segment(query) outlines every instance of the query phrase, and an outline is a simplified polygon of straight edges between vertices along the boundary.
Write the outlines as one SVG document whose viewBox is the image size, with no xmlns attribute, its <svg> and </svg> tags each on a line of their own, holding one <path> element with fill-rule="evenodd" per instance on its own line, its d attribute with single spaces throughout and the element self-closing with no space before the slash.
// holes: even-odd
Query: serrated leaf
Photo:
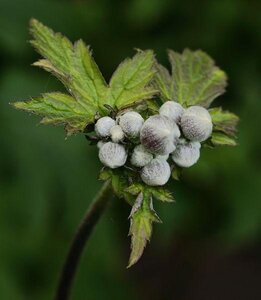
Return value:
<svg viewBox="0 0 261 300">
<path fill-rule="evenodd" d="M 135 106 L 141 101 L 151 99 L 156 92 L 154 88 L 149 84 L 154 74 L 153 66 L 154 62 L 154 55 L 151 50 L 145 51 L 139 51 L 132 59 L 128 59 L 121 64 L 113 75 L 109 87 L 106 83 L 100 71 L 92 57 L 90 50 L 81 39 L 73 44 L 65 37 L 61 33 L 56 33 L 51 29 L 34 19 L 30 23 L 30 31 L 34 39 L 30 42 L 44 58 L 39 60 L 33 65 L 40 67 L 53 74 L 64 84 L 70 94 L 75 99 L 74 103 L 68 95 L 68 103 L 62 103 L 70 108 L 73 102 L 74 104 L 70 113 L 61 115 L 61 105 L 49 107 L 45 100 L 47 96 L 41 98 L 37 98 L 23 104 L 20 102 L 14 106 L 18 108 L 24 109 L 33 113 L 38 113 L 44 117 L 43 123 L 49 123 L 58 124 L 63 123 L 67 124 L 66 129 L 69 134 L 83 130 L 85 126 L 90 120 L 94 121 L 95 117 L 108 115 L 113 111 L 131 106 Z M 79 114 L 84 116 L 88 115 L 87 120 L 82 120 Z M 42 98 L 43 104 L 39 105 Z M 57 107 L 58 111 L 54 112 Z M 37 110 L 35 108 L 37 102 Z M 66 120 L 67 115 L 69 119 Z"/>
<path fill-rule="evenodd" d="M 159 200 L 163 202 L 174 202 L 173 194 L 166 189 L 162 187 L 150 187 L 149 190 L 153 197 L 154 197 Z"/>
<path fill-rule="evenodd" d="M 135 196 L 137 195 L 141 192 L 148 197 L 150 197 L 152 196 L 157 199 L 163 202 L 173 202 L 174 200 L 173 195 L 166 189 L 162 187 L 157 187 L 149 186 L 145 184 L 139 183 L 134 183 L 124 190 L 125 191 Z"/>
<path fill-rule="evenodd" d="M 140 51 L 131 59 L 127 59 L 121 63 L 113 75 L 110 81 L 110 99 L 106 99 L 111 103 L 105 102 L 115 106 L 119 109 L 129 106 L 147 99 L 151 99 L 157 92 L 150 84 L 151 81 L 155 73 L 154 67 L 154 56 L 153 51 L 149 50 L 145 51 Z"/>
<path fill-rule="evenodd" d="M 142 184 L 138 183 L 133 183 L 132 185 L 128 186 L 125 190 L 126 192 L 131 194 L 132 195 L 136 196 L 137 195 L 141 192 L 144 192 L 144 188 Z"/>
<path fill-rule="evenodd" d="M 155 76 L 155 80 L 154 82 L 155 88 L 157 88 L 160 92 L 160 97 L 163 102 L 171 100 L 174 100 L 174 93 L 172 81 L 172 77 L 167 69 L 163 66 L 159 64 L 156 64 L 156 68 L 157 72 Z"/>
<path fill-rule="evenodd" d="M 131 236 L 131 254 L 129 260 L 128 268 L 135 264 L 139 260 L 142 255 L 147 243 L 150 239 L 152 234 L 152 222 L 160 222 L 160 220 L 155 212 L 151 206 L 151 199 L 147 197 L 141 198 L 139 197 L 145 196 L 141 193 L 137 198 L 138 203 L 137 208 L 131 217 L 131 223 L 129 233 Z"/>
<path fill-rule="evenodd" d="M 103 97 L 106 92 L 106 83 L 92 57 L 89 49 L 82 40 L 77 41 L 74 45 L 65 37 L 59 33 L 55 33 L 49 28 L 45 26 L 34 18 L 30 23 L 30 31 L 34 38 L 31 42 L 36 49 L 45 59 L 33 64 L 42 67 L 46 70 L 51 72 L 61 80 L 71 94 L 77 99 L 79 103 L 94 114 L 99 110 L 99 103 L 100 97 Z"/>
<path fill-rule="evenodd" d="M 228 111 L 223 111 L 221 107 L 217 108 L 214 108 L 209 110 L 210 115 L 211 115 L 214 128 L 215 131 L 220 131 L 226 133 L 227 135 L 234 136 L 236 131 L 236 127 L 238 123 L 239 119 L 237 115 Z"/>
<path fill-rule="evenodd" d="M 66 124 L 66 129 L 69 134 L 79 131 L 81 131 L 85 128 L 87 124 L 93 121 L 93 115 L 87 110 L 78 102 L 72 97 L 68 95 L 56 92 L 57 93 L 47 93 L 42 96 L 38 98 L 34 98 L 28 101 L 22 102 L 17 102 L 13 104 L 16 108 L 31 112 L 44 117 L 40 123 L 47 124 Z"/>
<path fill-rule="evenodd" d="M 211 143 L 215 146 L 221 146 L 225 145 L 230 146 L 236 146 L 237 144 L 234 138 L 230 137 L 227 135 L 223 133 L 219 132 L 213 132 L 212 135 L 211 139 Z"/>
<path fill-rule="evenodd" d="M 159 65 L 158 68 L 158 73 L 156 77 L 156 85 L 161 93 L 162 101 L 171 100 L 178 102 L 184 106 L 199 105 L 206 107 L 209 107 L 213 100 L 224 92 L 227 84 L 227 78 L 225 73 L 217 67 L 211 57 L 202 51 L 201 50 L 193 51 L 186 49 L 180 54 L 171 50 L 168 52 L 172 72 L 171 76 L 166 69 Z"/>
</svg>

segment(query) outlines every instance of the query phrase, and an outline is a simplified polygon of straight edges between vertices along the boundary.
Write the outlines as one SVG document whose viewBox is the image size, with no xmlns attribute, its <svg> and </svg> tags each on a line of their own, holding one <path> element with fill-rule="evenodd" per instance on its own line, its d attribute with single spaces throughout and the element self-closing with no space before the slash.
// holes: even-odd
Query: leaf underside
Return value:
<svg viewBox="0 0 261 300">
<path fill-rule="evenodd" d="M 166 68 L 159 64 L 157 66 L 157 72 L 155 80 L 155 85 L 159 90 L 162 101 L 172 100 L 178 102 L 186 107 L 193 105 L 200 105 L 208 108 L 209 106 L 215 98 L 224 93 L 227 82 L 227 77 L 225 73 L 215 65 L 213 59 L 201 50 L 193 51 L 186 49 L 180 54 L 171 50 L 168 51 L 169 60 L 171 65 L 171 75 Z"/>
<path fill-rule="evenodd" d="M 59 93 L 51 93 L 45 94 L 41 97 L 31 99 L 31 100 L 14 104 L 16 108 L 25 110 L 42 116 L 44 124 L 65 124 L 67 133 L 71 134 L 83 130 L 86 125 L 94 121 L 97 115 L 104 116 L 110 113 L 105 107 L 106 104 L 114 108 L 121 109 L 152 98 L 157 92 L 150 84 L 155 72 L 154 67 L 154 55 L 152 50 L 142 51 L 140 49 L 132 59 L 128 59 L 121 63 L 113 75 L 109 85 L 107 84 L 93 58 L 89 47 L 81 40 L 78 41 L 73 44 L 65 37 L 61 33 L 56 33 L 38 21 L 34 19 L 30 23 L 30 31 L 33 37 L 31 43 L 43 58 L 32 65 L 34 65 L 42 68 L 56 76 L 65 86 L 70 96 Z"/>
</svg>

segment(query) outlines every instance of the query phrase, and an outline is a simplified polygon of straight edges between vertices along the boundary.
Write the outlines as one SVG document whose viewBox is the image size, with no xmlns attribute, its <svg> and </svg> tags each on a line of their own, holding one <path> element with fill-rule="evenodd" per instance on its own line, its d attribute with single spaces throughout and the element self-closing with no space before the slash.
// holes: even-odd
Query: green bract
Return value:
<svg viewBox="0 0 261 300">
<path fill-rule="evenodd" d="M 24 101 L 14 103 L 15 107 L 41 116 L 43 124 L 64 124 L 68 135 L 79 132 L 87 132 L 86 127 L 90 124 L 94 125 L 101 117 L 113 118 L 111 127 L 115 129 L 113 141 L 107 142 L 112 134 L 110 128 L 104 134 L 96 123 L 96 130 L 101 140 L 99 144 L 100 148 L 106 142 L 117 150 L 123 148 L 130 154 L 140 144 L 139 135 L 142 124 L 151 116 L 158 113 L 161 104 L 171 100 L 181 104 L 180 114 L 190 106 L 202 106 L 208 109 L 213 100 L 225 91 L 227 80 L 226 74 L 221 70 L 207 54 L 200 50 L 196 51 L 185 49 L 181 55 L 171 50 L 168 52 L 171 68 L 171 73 L 163 66 L 156 62 L 153 51 L 149 50 L 144 51 L 138 50 L 134 57 L 127 59 L 120 64 L 114 73 L 109 83 L 106 82 L 94 60 L 89 47 L 81 40 L 73 44 L 64 36 L 53 31 L 36 20 L 32 20 L 30 24 L 30 30 L 33 37 L 31 43 L 44 58 L 33 64 L 50 72 L 62 82 L 67 89 L 68 94 L 56 92 L 46 93 L 39 97 Z M 126 200 L 132 207 L 130 216 L 131 254 L 129 262 L 129 266 L 133 265 L 140 258 L 147 243 L 151 238 L 153 222 L 161 222 L 153 208 L 152 200 L 157 199 L 163 202 L 173 202 L 172 196 L 164 186 L 148 186 L 141 180 L 139 164 L 132 164 L 127 160 L 126 166 L 117 169 L 103 168 L 100 174 L 100 180 L 110 180 L 115 195 Z M 212 134 L 203 144 L 213 147 L 217 145 L 236 145 L 235 135 L 238 118 L 235 114 L 224 111 L 220 108 L 210 108 L 209 112 L 212 120 L 213 128 Z M 127 127 L 119 128 L 120 118 L 127 109 L 132 109 L 140 114 L 141 124 L 134 134 L 128 134 Z M 169 159 L 172 169 L 172 175 L 173 179 L 179 179 L 182 169 Z M 116 146 L 112 142 L 121 142 L 125 137 L 124 146 Z M 176 122 L 173 126 L 180 123 L 180 116 L 174 120 L 168 122 Z M 105 161 L 110 153 L 100 153 Z M 155 154 L 149 153 L 151 160 Z M 109 163 L 115 162 L 109 157 Z M 168 109 L 163 114 L 169 114 Z M 113 167 L 120 165 L 115 163 Z M 170 153 L 168 151 L 166 160 Z"/>
</svg>

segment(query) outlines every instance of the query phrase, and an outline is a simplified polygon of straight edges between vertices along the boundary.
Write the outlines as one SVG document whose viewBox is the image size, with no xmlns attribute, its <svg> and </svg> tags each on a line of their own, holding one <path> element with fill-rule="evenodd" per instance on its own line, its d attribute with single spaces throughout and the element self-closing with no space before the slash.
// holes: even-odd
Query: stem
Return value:
<svg viewBox="0 0 261 300">
<path fill-rule="evenodd" d="M 65 300 L 69 299 L 70 290 L 73 282 L 82 253 L 86 243 L 88 240 L 94 227 L 98 221 L 111 197 L 112 194 L 111 189 L 111 181 L 106 181 L 100 191 L 88 209 L 79 226 L 72 241 L 70 248 L 63 267 L 60 278 L 58 286 L 56 291 L 55 300 Z"/>
</svg>

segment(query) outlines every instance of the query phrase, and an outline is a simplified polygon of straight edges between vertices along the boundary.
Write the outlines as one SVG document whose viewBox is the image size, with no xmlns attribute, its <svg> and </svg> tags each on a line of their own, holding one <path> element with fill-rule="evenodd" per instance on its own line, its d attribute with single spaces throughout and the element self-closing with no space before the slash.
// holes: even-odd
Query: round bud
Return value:
<svg viewBox="0 0 261 300">
<path fill-rule="evenodd" d="M 182 131 L 186 138 L 187 138 L 192 141 L 196 141 L 200 142 L 204 141 L 211 135 L 213 126 L 211 117 L 208 111 L 204 108 L 200 106 L 192 106 L 185 110 L 185 111 L 181 118 L 181 127 Z"/>
<path fill-rule="evenodd" d="M 134 111 L 130 111 L 118 117 L 118 121 L 120 126 L 126 135 L 134 138 L 139 136 L 140 131 L 142 126 L 144 122 L 144 120 L 140 114 Z"/>
<path fill-rule="evenodd" d="M 161 155 L 166 155 L 174 151 L 176 147 L 176 143 L 179 136 L 180 136 L 180 132 L 178 126 L 174 123 L 168 118 L 164 116 L 159 115 L 155 115 L 148 118 L 145 122 L 141 130 L 140 135 L 141 144 L 150 152 Z"/>
<path fill-rule="evenodd" d="M 114 125 L 112 128 L 111 126 L 110 133 L 112 141 L 116 143 L 122 141 L 124 138 L 124 133 L 122 129 L 119 125 Z"/>
<path fill-rule="evenodd" d="M 168 117 L 170 119 L 176 123 L 179 123 L 182 115 L 184 113 L 184 109 L 179 103 L 172 101 L 167 101 L 160 107 L 159 112 L 160 115 Z"/>
<path fill-rule="evenodd" d="M 100 149 L 105 143 L 105 142 L 100 140 L 97 144 L 98 149 Z"/>
<path fill-rule="evenodd" d="M 96 132 L 98 136 L 103 137 L 108 137 L 110 134 L 110 129 L 114 126 L 116 122 L 111 118 L 107 116 L 101 118 L 96 122 L 95 127 L 95 132 Z"/>
<path fill-rule="evenodd" d="M 150 163 L 143 167 L 141 171 L 141 178 L 145 184 L 152 186 L 161 186 L 165 184 L 166 184 L 170 177 L 171 173 L 170 167 L 166 160 L 160 159 L 153 159 Z"/>
<path fill-rule="evenodd" d="M 198 160 L 200 156 L 200 152 L 201 144 L 198 142 L 187 142 L 186 140 L 182 139 L 178 144 L 175 151 L 172 154 L 172 158 L 173 160 L 178 166 L 183 167 L 190 167 L 195 164 Z"/>
<path fill-rule="evenodd" d="M 139 145 L 134 148 L 131 158 L 131 164 L 137 167 L 142 167 L 146 165 L 153 159 L 153 155 L 145 149 L 142 145 Z"/>
<path fill-rule="evenodd" d="M 112 168 L 112 169 L 120 167 L 124 165 L 127 159 L 127 153 L 123 145 L 111 142 L 107 142 L 100 148 L 99 153 L 99 158 L 102 163 L 106 166 Z"/>
</svg>

